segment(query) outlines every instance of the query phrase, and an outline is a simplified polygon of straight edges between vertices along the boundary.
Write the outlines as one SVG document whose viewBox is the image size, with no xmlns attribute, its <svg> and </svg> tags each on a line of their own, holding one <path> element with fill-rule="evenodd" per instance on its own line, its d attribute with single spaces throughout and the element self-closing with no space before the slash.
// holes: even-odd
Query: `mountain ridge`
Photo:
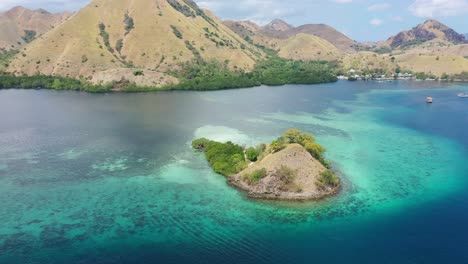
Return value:
<svg viewBox="0 0 468 264">
<path fill-rule="evenodd" d="M 30 42 L 42 34 L 47 32 L 56 26 L 67 20 L 73 14 L 68 12 L 55 13 L 51 13 L 43 9 L 32 10 L 21 6 L 16 6 L 0 14 L 0 49 L 7 50 L 19 49 L 21 47 Z"/>
<path fill-rule="evenodd" d="M 417 44 L 424 43 L 429 41 L 433 41 L 446 42 L 454 44 L 461 44 L 466 42 L 465 36 L 456 32 L 456 31 L 442 23 L 438 21 L 433 19 L 429 19 L 423 23 L 416 26 L 409 30 L 402 31 L 388 39 L 387 42 L 392 48 L 404 47 Z"/>
<path fill-rule="evenodd" d="M 225 27 L 217 18 L 199 8 L 192 0 L 159 0 L 155 1 L 115 0 L 94 0 L 68 20 L 31 43 L 11 61 L 8 71 L 18 74 L 32 75 L 38 73 L 45 75 L 53 75 L 77 78 L 81 77 L 94 82 L 107 81 L 120 81 L 121 76 L 131 76 L 131 81 L 141 85 L 161 86 L 175 83 L 169 73 L 194 60 L 201 60 L 205 61 L 216 60 L 221 63 L 226 63 L 231 69 L 246 70 L 252 69 L 258 59 L 262 56 L 262 52 Z M 161 74 L 134 74 L 134 68 L 160 73 Z M 148 78 L 154 75 L 159 77 L 148 84 Z M 105 71 L 109 74 L 103 78 L 97 78 L 104 75 L 97 73 Z"/>
<path fill-rule="evenodd" d="M 292 29 L 295 27 L 280 19 L 275 19 L 266 25 L 262 27 L 262 30 L 270 31 L 268 30 L 275 31 L 287 31 Z"/>
<path fill-rule="evenodd" d="M 438 21 L 431 19 L 378 43 L 358 43 L 332 27 L 324 24 L 308 24 L 295 27 L 280 19 L 276 19 L 262 27 L 251 21 L 221 21 L 208 10 L 201 10 L 193 0 L 95 0 L 73 15 L 67 13 L 53 14 L 43 9 L 29 10 L 18 6 L 3 13 L 3 17 L 19 18 L 22 24 L 35 20 L 35 16 L 60 17 L 65 21 L 47 29 L 45 33 L 22 43 L 23 47 L 18 55 L 11 53 L 1 61 L 10 73 L 17 75 L 45 75 L 78 78 L 90 81 L 94 84 L 127 81 L 143 86 L 156 87 L 177 84 L 178 79 L 173 75 L 192 63 L 216 61 L 219 65 L 235 72 L 249 72 L 268 55 L 299 61 L 330 61 L 345 69 L 357 68 L 367 71 L 391 72 L 400 69 L 416 72 L 426 72 L 440 75 L 444 73 L 455 74 L 468 70 L 468 45 L 464 36 Z M 7 25 L 3 30 L 13 28 Z M 0 27 L 0 42 L 2 36 Z"/>
</svg>

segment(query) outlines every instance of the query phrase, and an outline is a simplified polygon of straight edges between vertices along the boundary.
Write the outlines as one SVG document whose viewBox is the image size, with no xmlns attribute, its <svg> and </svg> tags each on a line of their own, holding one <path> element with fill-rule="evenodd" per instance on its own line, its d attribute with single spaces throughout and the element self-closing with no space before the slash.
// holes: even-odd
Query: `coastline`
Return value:
<svg viewBox="0 0 468 264">
<path fill-rule="evenodd" d="M 9 85 L 8 86 L 2 85 L 2 77 L 6 77 L 0 75 L 0 90 L 16 89 L 27 90 L 45 90 L 68 91 L 74 91 L 92 93 L 135 93 L 156 92 L 179 91 L 215 91 L 239 89 L 246 89 L 264 86 L 268 86 L 297 85 L 310 85 L 330 83 L 334 83 L 340 81 L 350 81 L 346 79 L 337 79 L 333 81 L 317 83 L 287 83 L 275 85 L 262 83 L 253 85 L 224 87 L 215 89 L 191 89 L 181 88 L 176 85 L 159 87 L 141 87 L 133 86 L 125 89 L 121 89 L 110 87 L 86 84 L 76 84 L 76 82 L 80 82 L 80 80 L 73 79 L 75 82 L 72 86 L 56 88 L 50 87 L 45 87 L 42 85 L 35 86 Z M 450 83 L 468 83 L 468 80 L 457 79 L 451 80 L 440 80 L 430 79 L 422 80 L 414 78 L 387 78 L 383 79 L 359 79 L 354 81 L 390 82 L 395 81 L 429 82 Z M 53 79 L 61 80 L 61 78 L 53 77 Z"/>
<path fill-rule="evenodd" d="M 341 183 L 337 186 L 329 188 L 326 192 L 321 192 L 299 193 L 288 192 L 272 193 L 264 193 L 260 194 L 251 192 L 247 186 L 241 181 L 233 177 L 227 179 L 227 183 L 231 186 L 240 191 L 247 194 L 248 199 L 249 198 L 263 200 L 289 201 L 319 201 L 336 195 L 341 192 L 342 188 L 342 184 Z"/>
<path fill-rule="evenodd" d="M 273 86 L 292 85 L 296 84 L 301 85 L 310 85 L 328 83 L 333 83 L 339 81 L 336 77 L 314 81 L 303 80 L 295 81 L 288 80 L 277 83 L 273 82 L 261 82 L 253 80 L 246 80 L 241 77 L 237 78 L 226 79 L 225 82 L 218 86 L 213 86 L 209 83 L 205 86 L 199 84 L 193 88 L 190 83 L 181 82 L 180 84 L 167 85 L 159 87 L 141 86 L 137 86 L 132 83 L 119 83 L 97 84 L 93 84 L 86 81 L 72 78 L 49 76 L 20 76 L 0 75 L 0 90 L 5 89 L 30 89 L 39 90 L 43 89 L 50 90 L 63 90 L 82 91 L 92 93 L 133 93 L 148 92 L 171 91 L 209 91 L 254 88 L 262 85 Z"/>
</svg>

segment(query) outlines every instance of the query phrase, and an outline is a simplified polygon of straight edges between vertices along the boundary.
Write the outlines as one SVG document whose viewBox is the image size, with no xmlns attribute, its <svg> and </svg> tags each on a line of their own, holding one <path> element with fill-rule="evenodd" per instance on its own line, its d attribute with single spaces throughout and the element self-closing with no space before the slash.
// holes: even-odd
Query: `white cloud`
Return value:
<svg viewBox="0 0 468 264">
<path fill-rule="evenodd" d="M 371 25 L 378 26 L 382 24 L 383 22 L 383 20 L 376 18 L 373 19 L 369 21 L 371 22 L 369 22 Z"/>
<path fill-rule="evenodd" d="M 392 6 L 388 3 L 383 3 L 379 4 L 375 4 L 371 6 L 368 7 L 368 10 L 371 11 L 384 11 L 390 9 Z"/>
<path fill-rule="evenodd" d="M 468 0 L 415 0 L 409 7 L 409 11 L 414 15 L 418 17 L 440 17 L 455 16 L 463 14 L 468 13 Z"/>
<path fill-rule="evenodd" d="M 404 20 L 403 17 L 402 17 L 398 15 L 394 16 L 393 16 L 390 18 L 394 21 L 401 22 Z"/>
<path fill-rule="evenodd" d="M 333 0 L 337 3 L 341 3 L 340 4 L 346 3 L 350 3 L 354 0 Z"/>
</svg>

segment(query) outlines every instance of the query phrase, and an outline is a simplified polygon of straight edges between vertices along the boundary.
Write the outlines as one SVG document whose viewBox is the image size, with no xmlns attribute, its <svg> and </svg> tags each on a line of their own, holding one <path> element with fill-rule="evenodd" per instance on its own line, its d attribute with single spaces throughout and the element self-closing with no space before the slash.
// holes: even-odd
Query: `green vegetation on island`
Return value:
<svg viewBox="0 0 468 264">
<path fill-rule="evenodd" d="M 44 76 L 40 75 L 32 76 L 20 76 L 4 75 L 0 75 L 0 89 L 16 88 L 27 89 L 42 89 L 63 90 L 84 91 L 94 93 L 100 93 L 109 91 L 112 87 L 112 85 L 103 86 L 101 85 L 93 85 L 83 80 L 79 80 L 71 78 L 61 77 Z"/>
<path fill-rule="evenodd" d="M 288 60 L 277 57 L 272 57 L 258 63 L 252 72 L 236 71 L 230 70 L 227 65 L 227 62 L 221 63 L 214 61 L 198 63 L 189 63 L 183 66 L 181 71 L 173 73 L 181 81 L 180 84 L 164 88 L 174 90 L 214 90 L 236 88 L 244 88 L 262 85 L 309 84 L 314 84 L 332 82 L 337 80 L 332 67 L 328 62 L 312 61 L 308 62 Z"/>
<path fill-rule="evenodd" d="M 222 143 L 203 138 L 192 141 L 192 147 L 205 153 L 206 158 L 208 162 L 215 172 L 223 175 L 228 176 L 239 172 L 243 170 L 248 165 L 244 155 L 244 150 L 242 147 L 231 142 Z"/>
</svg>

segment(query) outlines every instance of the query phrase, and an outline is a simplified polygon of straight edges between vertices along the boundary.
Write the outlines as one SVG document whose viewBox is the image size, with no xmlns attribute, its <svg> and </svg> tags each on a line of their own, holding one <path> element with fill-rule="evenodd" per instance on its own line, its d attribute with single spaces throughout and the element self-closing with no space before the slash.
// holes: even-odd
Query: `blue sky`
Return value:
<svg viewBox="0 0 468 264">
<path fill-rule="evenodd" d="M 212 10 L 222 19 L 251 20 L 260 24 L 264 24 L 275 18 L 280 18 L 296 26 L 309 23 L 323 23 L 334 27 L 354 39 L 360 41 L 372 41 L 383 40 L 402 30 L 410 28 L 430 18 L 437 19 L 461 33 L 468 33 L 468 0 L 366 0 L 234 0 L 195 0 L 200 6 Z M 31 8 L 36 8 L 40 7 L 52 11 L 75 11 L 91 1 L 89 0 L 0 0 L 0 12 L 17 5 L 21 5 Z"/>
</svg>

